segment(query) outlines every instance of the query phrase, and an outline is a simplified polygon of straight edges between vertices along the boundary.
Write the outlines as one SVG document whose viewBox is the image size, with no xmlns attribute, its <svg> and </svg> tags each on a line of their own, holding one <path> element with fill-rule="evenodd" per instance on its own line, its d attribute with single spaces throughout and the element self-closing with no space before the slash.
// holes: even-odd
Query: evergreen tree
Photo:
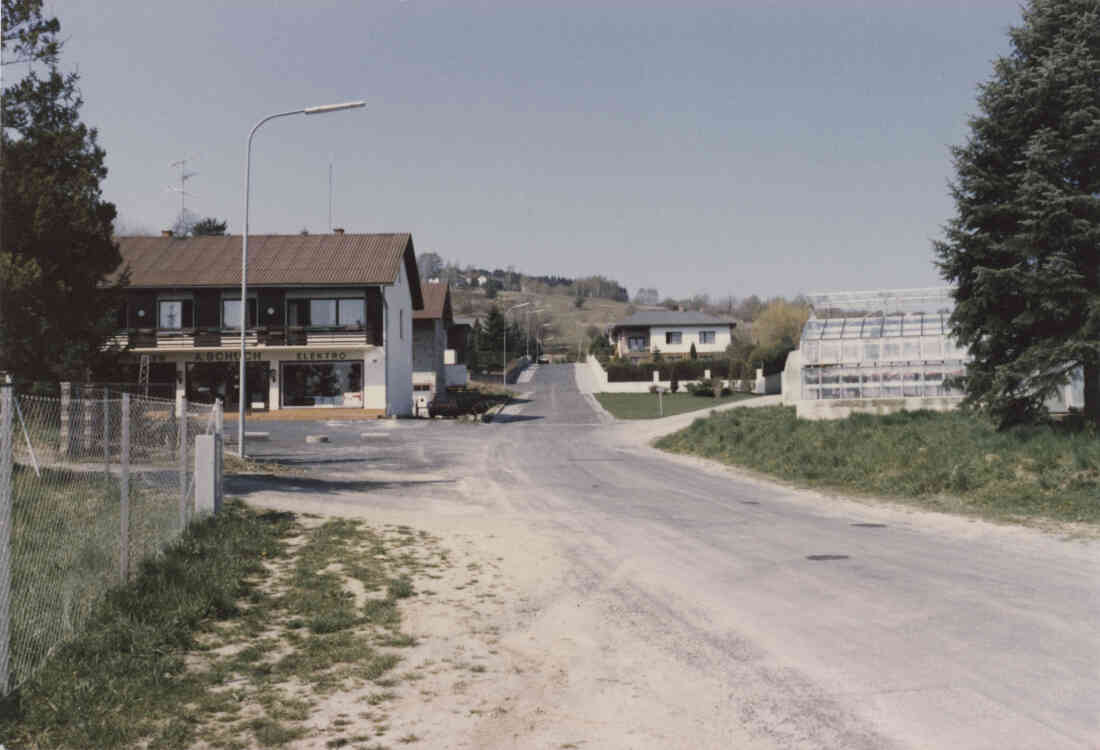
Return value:
<svg viewBox="0 0 1100 750">
<path fill-rule="evenodd" d="M 506 325 L 504 317 L 497 306 L 493 305 L 487 315 L 484 336 L 483 351 L 491 352 L 494 356 L 488 361 L 492 362 L 499 361 L 504 345 L 504 340 Z"/>
<path fill-rule="evenodd" d="M 194 236 L 222 236 L 226 234 L 228 224 L 227 221 L 220 221 L 213 217 L 206 217 L 193 224 L 191 228 L 191 234 Z"/>
<path fill-rule="evenodd" d="M 995 61 L 993 77 L 981 87 L 978 99 L 979 114 L 970 120 L 971 136 L 965 145 L 952 149 L 957 176 L 951 187 L 958 214 L 945 227 L 945 240 L 936 243 L 937 262 L 945 278 L 955 283 L 956 308 L 950 320 L 955 338 L 973 355 L 964 379 L 967 403 L 989 410 L 1003 426 L 1041 416 L 1044 399 L 1078 367 L 1085 372 L 1085 416 L 1100 424 L 1100 5 L 1094 0 L 1030 0 L 1024 10 L 1023 24 L 1010 30 L 1012 53 Z"/>
<path fill-rule="evenodd" d="M 472 373 L 479 371 L 480 363 L 481 331 L 479 321 L 475 319 L 470 331 L 467 341 L 466 362 L 468 370 Z"/>
<path fill-rule="evenodd" d="M 30 63 L 24 76 L 3 90 L 0 159 L 2 166 L 2 244 L 0 256 L 0 368 L 28 381 L 79 377 L 104 358 L 101 348 L 116 326 L 117 288 L 107 288 L 105 280 L 121 263 L 117 245 L 111 240 L 116 208 L 101 198 L 100 184 L 107 172 L 96 132 L 79 121 L 81 102 L 76 73 L 63 73 L 58 67 L 58 20 L 42 17 L 42 0 L 3 0 L 3 51 Z"/>
</svg>

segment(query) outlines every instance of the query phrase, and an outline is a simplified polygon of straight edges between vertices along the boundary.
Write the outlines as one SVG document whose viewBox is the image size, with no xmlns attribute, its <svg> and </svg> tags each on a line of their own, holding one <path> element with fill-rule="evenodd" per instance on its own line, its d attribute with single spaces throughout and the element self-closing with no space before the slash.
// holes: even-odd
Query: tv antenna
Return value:
<svg viewBox="0 0 1100 750">
<path fill-rule="evenodd" d="M 330 235 L 333 230 L 333 154 L 329 153 L 329 166 L 328 170 L 329 186 L 328 226 Z"/>
<path fill-rule="evenodd" d="M 187 216 L 185 204 L 186 197 L 196 197 L 185 189 L 186 181 L 199 173 L 186 170 L 187 162 L 193 160 L 193 156 L 172 162 L 171 166 L 179 169 L 179 187 L 169 186 L 168 190 L 178 193 L 180 197 L 180 210 L 177 225 L 183 228 L 187 226 Z"/>
</svg>

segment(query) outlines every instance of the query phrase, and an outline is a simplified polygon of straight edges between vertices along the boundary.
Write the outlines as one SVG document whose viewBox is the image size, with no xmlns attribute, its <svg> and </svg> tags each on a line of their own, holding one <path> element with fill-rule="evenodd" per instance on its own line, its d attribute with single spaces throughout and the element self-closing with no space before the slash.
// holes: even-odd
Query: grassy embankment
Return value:
<svg viewBox="0 0 1100 750">
<path fill-rule="evenodd" d="M 736 409 L 696 421 L 688 428 L 658 441 L 656 445 L 664 450 L 703 456 L 805 485 L 853 493 L 885 496 L 938 510 L 1005 520 L 1043 519 L 1093 523 L 1100 522 L 1100 440 L 1094 432 L 1058 424 L 1019 427 L 999 432 L 982 417 L 957 412 L 947 413 L 913 412 L 884 416 L 854 415 L 848 419 L 832 421 L 798 421 L 792 407 L 770 407 L 758 409 Z"/>
<path fill-rule="evenodd" d="M 0 738 L 9 747 L 62 748 L 191 747 L 198 743 L 227 748 L 276 747 L 301 737 L 322 735 L 330 747 L 377 741 L 388 731 L 383 704 L 393 699 L 394 667 L 400 662 L 402 649 L 415 644 L 415 639 L 400 631 L 399 599 L 415 595 L 411 577 L 448 563 L 431 537 L 404 527 L 369 528 L 355 521 L 298 519 L 287 513 L 260 513 L 230 499 L 219 516 L 195 523 L 163 556 L 144 563 L 134 583 L 114 590 L 96 607 L 84 632 L 61 647 L 16 694 L 0 705 Z M 364 709 L 355 721 L 340 719 L 326 729 L 310 729 L 307 722 L 319 701 L 338 689 L 360 692 Z"/>
<path fill-rule="evenodd" d="M 602 406 L 618 419 L 652 419 L 662 416 L 659 408 L 658 395 L 646 393 L 600 393 L 595 396 Z M 663 403 L 663 417 L 694 411 L 708 409 L 735 401 L 753 398 L 753 394 L 737 393 L 717 398 L 700 397 L 689 393 L 667 394 L 660 396 Z"/>
<path fill-rule="evenodd" d="M 545 309 L 537 315 L 540 321 L 551 321 L 551 327 L 545 341 L 548 351 L 577 351 L 579 341 L 587 352 L 588 339 L 584 332 L 591 325 L 603 331 L 609 323 L 628 317 L 628 303 L 600 298 L 588 298 L 582 308 L 575 308 L 575 297 L 564 294 L 546 294 L 499 291 L 497 299 L 489 300 L 482 290 L 463 289 L 459 290 L 452 289 L 452 303 L 456 315 L 477 315 L 484 322 L 491 306 L 496 305 L 499 309 L 504 310 L 521 303 L 530 302 L 530 309 Z M 527 324 L 527 317 L 523 308 L 514 312 L 515 319 L 522 325 Z M 535 325 L 535 315 L 531 315 L 531 323 L 533 330 Z"/>
</svg>

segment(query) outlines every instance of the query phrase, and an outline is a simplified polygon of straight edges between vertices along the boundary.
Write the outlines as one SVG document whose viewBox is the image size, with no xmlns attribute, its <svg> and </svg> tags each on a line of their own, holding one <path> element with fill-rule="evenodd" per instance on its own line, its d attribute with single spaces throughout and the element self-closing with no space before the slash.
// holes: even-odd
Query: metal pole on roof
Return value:
<svg viewBox="0 0 1100 750">
<path fill-rule="evenodd" d="M 245 205 L 242 244 L 241 271 L 240 328 L 240 351 L 239 374 L 238 454 L 242 459 L 245 455 L 245 408 L 247 393 L 246 366 L 247 294 L 247 276 L 250 188 L 250 172 L 252 139 L 258 129 L 269 120 L 299 114 L 311 115 L 364 107 L 366 101 L 354 101 L 344 103 L 318 106 L 273 114 L 261 119 L 250 131 L 247 141 L 246 156 Z"/>
</svg>

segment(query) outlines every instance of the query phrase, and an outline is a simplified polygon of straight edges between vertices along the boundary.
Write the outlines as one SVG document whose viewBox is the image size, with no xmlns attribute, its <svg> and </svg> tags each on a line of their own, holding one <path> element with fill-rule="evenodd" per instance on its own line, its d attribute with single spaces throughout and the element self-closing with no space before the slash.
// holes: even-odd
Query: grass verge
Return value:
<svg viewBox="0 0 1100 750">
<path fill-rule="evenodd" d="M 657 395 L 648 393 L 600 393 L 595 395 L 603 407 L 618 419 L 652 419 L 661 417 Z M 697 410 L 712 409 L 726 403 L 753 398 L 752 394 L 739 393 L 717 398 L 696 396 L 689 393 L 662 394 L 663 416 L 670 416 Z"/>
<path fill-rule="evenodd" d="M 1019 427 L 1000 432 L 982 417 L 965 413 L 904 412 L 885 416 L 855 415 L 843 420 L 821 421 L 798 420 L 792 407 L 768 407 L 757 409 L 737 409 L 696 420 L 690 427 L 656 441 L 657 447 L 673 452 L 699 455 L 810 486 L 891 497 L 939 510 L 1006 520 L 1048 519 L 1063 522 L 1100 523 L 1100 440 L 1094 432 L 1061 424 Z"/>
<path fill-rule="evenodd" d="M 412 576 L 435 564 L 433 538 L 402 526 L 375 530 L 355 521 L 299 519 L 288 513 L 261 513 L 231 499 L 219 516 L 196 523 L 164 555 L 144 563 L 133 584 L 110 591 L 95 610 L 82 634 L 59 648 L 46 665 L 5 702 L 0 713 L 0 736 L 9 748 L 115 748 L 139 746 L 173 749 L 201 745 L 220 748 L 275 747 L 326 731 L 308 723 L 317 702 L 338 689 L 378 692 L 397 683 L 392 671 L 415 638 L 400 631 L 399 599 L 417 595 Z"/>
</svg>

